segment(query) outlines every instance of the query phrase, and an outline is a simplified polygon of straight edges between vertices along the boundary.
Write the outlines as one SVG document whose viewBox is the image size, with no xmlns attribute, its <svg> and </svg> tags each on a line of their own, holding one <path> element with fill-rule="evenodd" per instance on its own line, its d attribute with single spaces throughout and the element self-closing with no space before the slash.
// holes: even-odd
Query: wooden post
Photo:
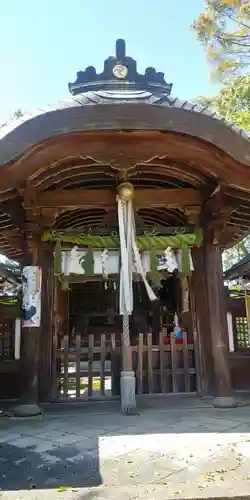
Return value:
<svg viewBox="0 0 250 500">
<path fill-rule="evenodd" d="M 36 416 L 42 413 L 42 411 L 38 404 L 38 382 L 39 360 L 39 350 L 41 326 L 37 327 L 30 326 L 28 327 L 22 328 L 20 354 L 20 378 L 21 386 L 19 404 L 13 410 L 14 415 L 19 417 Z M 40 249 L 39 240 L 33 240 L 29 255 L 28 250 L 27 240 L 26 242 L 25 249 L 25 265 L 32 265 L 36 266 L 39 264 L 40 256 Z"/>
<path fill-rule="evenodd" d="M 212 349 L 212 342 L 211 335 L 208 302 L 208 295 L 206 275 L 205 248 L 204 245 L 199 247 L 193 248 L 192 253 L 194 267 L 194 271 L 191 280 L 191 285 L 194 298 L 194 312 L 192 309 L 193 322 L 194 328 L 197 327 L 197 336 L 201 375 L 201 386 L 202 396 L 211 396 L 215 393 L 215 388 L 214 365 Z"/>
<path fill-rule="evenodd" d="M 212 350 L 214 366 L 215 382 L 215 395 L 214 406 L 219 407 L 230 407 L 235 406 L 235 402 L 232 396 L 230 368 L 229 363 L 229 351 L 225 301 L 221 252 L 220 246 L 217 240 L 215 232 L 211 229 L 204 229 L 205 265 L 204 271 L 206 274 L 208 301 L 209 317 L 210 332 L 212 344 Z"/>
<path fill-rule="evenodd" d="M 53 338 L 54 316 L 54 279 L 53 248 L 51 244 L 43 244 L 41 255 L 42 283 L 41 304 L 41 328 L 39 352 L 39 370 L 38 383 L 39 401 L 49 401 L 51 393 L 52 371 L 52 342 Z"/>
</svg>

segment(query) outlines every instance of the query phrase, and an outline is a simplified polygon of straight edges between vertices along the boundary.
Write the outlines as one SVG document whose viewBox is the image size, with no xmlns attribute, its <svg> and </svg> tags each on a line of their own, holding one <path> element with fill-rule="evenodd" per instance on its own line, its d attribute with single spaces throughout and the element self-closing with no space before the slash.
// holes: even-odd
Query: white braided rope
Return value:
<svg viewBox="0 0 250 500">
<path fill-rule="evenodd" d="M 127 314 L 129 315 L 132 314 L 133 306 L 132 274 L 131 230 L 131 209 L 129 210 L 128 204 L 123 202 L 118 198 L 118 214 L 119 232 L 120 240 L 121 262 L 120 285 L 120 315 Z"/>
<path fill-rule="evenodd" d="M 130 346 L 130 337 L 129 320 L 129 315 L 125 314 L 123 316 L 123 344 L 125 348 Z"/>
<path fill-rule="evenodd" d="M 108 277 L 108 273 L 106 269 L 108 258 L 108 249 L 104 249 L 101 253 L 100 259 L 101 263 L 101 266 L 103 278 L 107 278 Z"/>
</svg>

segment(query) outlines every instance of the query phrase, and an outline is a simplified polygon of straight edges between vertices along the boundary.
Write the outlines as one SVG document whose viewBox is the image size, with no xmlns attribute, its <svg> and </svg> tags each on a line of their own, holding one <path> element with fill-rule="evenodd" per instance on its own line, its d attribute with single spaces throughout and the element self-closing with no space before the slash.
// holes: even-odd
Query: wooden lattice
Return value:
<svg viewBox="0 0 250 500">
<path fill-rule="evenodd" d="M 250 341 L 248 325 L 247 318 L 245 317 L 237 317 L 235 318 L 236 328 L 236 332 L 235 339 L 236 345 L 235 347 L 239 349 L 246 348 L 250 348 Z"/>
<path fill-rule="evenodd" d="M 15 340 L 15 320 L 13 319 L 3 320 L 0 324 L 0 359 L 13 360 L 14 358 L 14 352 L 15 346 L 14 348 Z"/>
</svg>

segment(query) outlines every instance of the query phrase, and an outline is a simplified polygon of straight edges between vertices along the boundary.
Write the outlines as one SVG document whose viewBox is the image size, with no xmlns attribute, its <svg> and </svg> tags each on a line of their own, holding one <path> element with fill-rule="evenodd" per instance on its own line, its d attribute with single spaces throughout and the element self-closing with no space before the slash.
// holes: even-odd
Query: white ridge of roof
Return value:
<svg viewBox="0 0 250 500">
<path fill-rule="evenodd" d="M 98 105 L 98 103 L 109 105 L 110 104 L 123 104 L 144 103 L 150 105 L 158 105 L 161 107 L 179 108 L 190 112 L 208 116 L 213 120 L 217 120 L 221 122 L 235 134 L 250 142 L 250 132 L 240 128 L 236 124 L 225 119 L 217 114 L 209 107 L 205 106 L 170 96 L 165 94 L 151 93 L 147 91 L 133 91 L 127 92 L 99 90 L 94 92 L 90 91 L 85 93 L 70 97 L 68 99 L 59 101 L 55 103 L 35 110 L 35 111 L 26 113 L 21 117 L 8 123 L 0 128 L 0 148 L 1 146 L 1 140 L 20 126 L 39 116 L 62 110 L 67 108 L 82 107 L 90 105 Z M 248 159 L 250 160 L 250 154 Z"/>
</svg>

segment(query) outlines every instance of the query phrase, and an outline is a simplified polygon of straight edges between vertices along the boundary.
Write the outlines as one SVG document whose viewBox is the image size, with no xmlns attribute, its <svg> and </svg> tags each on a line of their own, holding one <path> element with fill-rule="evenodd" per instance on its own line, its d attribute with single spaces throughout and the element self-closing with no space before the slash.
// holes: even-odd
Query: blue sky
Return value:
<svg viewBox="0 0 250 500">
<path fill-rule="evenodd" d="M 190 27 L 193 20 L 202 11 L 204 1 L 200 0 L 128 0 L 124 1 L 114 0 L 70 0 L 10 0 L 1 4 L 0 29 L 0 68 L 1 72 L 0 91 L 1 98 L 0 121 L 7 120 L 14 110 L 19 107 L 26 111 L 43 106 L 68 97 L 68 81 L 75 81 L 76 71 L 85 69 L 86 65 L 94 65 L 98 70 L 102 69 L 104 58 L 114 54 L 115 39 L 124 38 L 127 43 L 127 54 L 138 61 L 138 68 L 141 72 L 148 66 L 154 66 L 156 70 L 165 72 L 166 79 L 174 84 L 172 94 L 186 100 L 200 95 L 216 93 L 216 86 L 211 83 L 209 76 L 209 66 L 205 59 L 203 50 Z"/>
</svg>

